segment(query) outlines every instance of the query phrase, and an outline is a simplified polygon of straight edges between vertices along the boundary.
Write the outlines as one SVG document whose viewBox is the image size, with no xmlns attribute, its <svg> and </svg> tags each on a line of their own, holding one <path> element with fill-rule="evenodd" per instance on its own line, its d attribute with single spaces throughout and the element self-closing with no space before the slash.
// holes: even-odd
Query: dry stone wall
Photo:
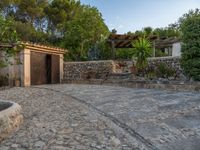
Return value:
<svg viewBox="0 0 200 150">
<path fill-rule="evenodd" d="M 114 61 L 110 60 L 108 61 L 97 61 L 77 62 L 65 62 L 64 65 L 64 80 L 62 81 L 79 80 L 99 79 L 107 79 L 114 74 L 123 74 L 124 77 L 124 73 L 129 73 L 133 72 L 133 62 L 131 61 Z M 175 72 L 175 76 L 177 80 L 185 80 L 180 64 L 180 57 L 161 57 L 159 58 L 152 58 L 148 59 L 149 67 L 150 68 L 154 68 L 152 69 L 156 70 L 158 65 L 162 63 L 169 67 L 169 68 L 173 68 Z"/>
<path fill-rule="evenodd" d="M 114 62 L 112 61 L 89 61 L 85 62 L 65 62 L 64 65 L 64 81 L 75 80 L 80 80 L 97 79 L 103 79 L 110 75 L 109 74 L 113 72 L 114 68 Z"/>
<path fill-rule="evenodd" d="M 157 68 L 160 64 L 164 64 L 168 67 L 174 70 L 175 72 L 175 78 L 178 80 L 185 80 L 185 76 L 183 75 L 183 71 L 180 64 L 180 59 L 182 58 L 178 57 L 159 57 L 157 58 L 152 58 L 148 59 L 149 68 L 151 68 L 155 70 L 157 69 Z"/>
</svg>

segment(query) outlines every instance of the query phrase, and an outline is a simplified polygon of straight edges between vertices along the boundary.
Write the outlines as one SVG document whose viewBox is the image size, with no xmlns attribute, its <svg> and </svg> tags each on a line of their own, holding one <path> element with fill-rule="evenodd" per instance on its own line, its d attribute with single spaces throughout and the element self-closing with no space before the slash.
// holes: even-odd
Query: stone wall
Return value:
<svg viewBox="0 0 200 150">
<path fill-rule="evenodd" d="M 116 78 L 120 78 L 123 75 L 123 79 L 126 74 L 134 73 L 133 61 L 122 61 L 116 60 L 114 61 L 110 60 L 108 61 L 97 61 L 77 62 L 65 62 L 64 65 L 64 80 L 62 81 L 79 80 L 99 79 L 108 79 L 114 75 L 114 77 L 116 77 L 116 73 L 119 77 Z M 180 66 L 180 57 L 161 57 L 157 58 L 152 58 L 148 59 L 149 66 L 147 70 L 150 69 L 156 70 L 158 65 L 162 63 L 164 64 L 175 71 L 175 74 L 173 80 L 185 80 L 185 78 L 183 75 L 182 70 Z"/>
<path fill-rule="evenodd" d="M 148 71 L 152 70 L 156 71 L 157 70 L 159 65 L 162 64 L 175 71 L 174 78 L 177 80 L 185 80 L 185 75 L 184 77 L 183 72 L 181 68 L 180 61 L 180 57 L 158 57 L 156 58 L 149 58 L 148 61 L 148 66 L 146 70 L 146 73 L 148 73 Z M 134 73 L 133 61 L 116 61 L 114 62 L 115 66 L 115 71 L 118 73 Z"/>
<path fill-rule="evenodd" d="M 64 65 L 64 81 L 73 80 L 81 80 L 98 79 L 103 79 L 110 75 L 109 74 L 113 72 L 114 68 L 114 62 L 112 61 L 89 61 L 85 62 L 65 62 Z"/>
<path fill-rule="evenodd" d="M 152 80 L 148 80 L 144 78 L 137 77 L 132 75 L 131 72 L 133 72 L 133 61 L 99 61 L 77 62 L 64 62 L 64 78 L 63 83 L 84 84 L 98 84 L 103 85 L 122 86 L 132 88 L 148 88 L 163 89 L 181 91 L 200 91 L 200 83 L 198 82 L 187 81 L 183 75 L 182 70 L 180 64 L 180 57 L 161 57 L 159 58 L 152 58 L 148 59 L 149 68 L 154 68 L 155 71 L 159 64 L 163 63 L 170 68 L 174 69 L 176 73 L 176 78 L 172 80 L 164 80 L 160 79 Z"/>
<path fill-rule="evenodd" d="M 149 58 L 148 60 L 149 68 L 153 68 L 155 71 L 159 65 L 159 64 L 163 63 L 164 64 L 171 69 L 173 69 L 175 71 L 175 75 L 174 76 L 176 80 L 185 80 L 185 76 L 183 74 L 183 70 L 181 68 L 180 61 L 180 57 L 160 57 L 156 58 Z"/>
<path fill-rule="evenodd" d="M 17 55 L 13 57 L 9 57 L 8 59 L 7 66 L 6 66 L 2 68 L 0 68 L 0 80 L 4 77 L 8 78 L 8 82 L 7 84 L 12 87 L 13 86 L 15 86 L 15 82 L 16 80 L 20 81 L 21 79 L 21 75 L 23 70 L 22 61 L 23 63 L 23 58 L 22 53 L 18 53 Z M 1 83 L 0 83 L 0 87 L 5 85 L 1 85 Z"/>
</svg>

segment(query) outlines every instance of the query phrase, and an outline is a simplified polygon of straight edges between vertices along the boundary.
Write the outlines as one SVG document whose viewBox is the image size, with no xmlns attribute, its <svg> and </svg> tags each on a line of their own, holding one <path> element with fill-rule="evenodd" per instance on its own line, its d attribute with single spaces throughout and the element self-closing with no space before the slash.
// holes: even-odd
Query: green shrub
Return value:
<svg viewBox="0 0 200 150">
<path fill-rule="evenodd" d="M 147 78 L 152 80 L 153 79 L 157 78 L 156 77 L 156 72 L 153 70 L 149 70 L 146 75 Z"/>
<path fill-rule="evenodd" d="M 116 58 L 119 59 L 131 59 L 133 54 L 132 55 L 132 50 L 130 49 L 128 49 L 126 48 L 127 49 L 123 48 L 125 49 L 121 48 L 119 49 L 117 49 L 116 54 Z"/>
<path fill-rule="evenodd" d="M 157 67 L 156 72 L 156 76 L 159 78 L 164 78 L 175 77 L 175 75 L 176 71 L 172 68 L 168 67 L 166 64 L 162 63 L 160 63 Z"/>
<path fill-rule="evenodd" d="M 163 57 L 168 56 L 164 51 L 163 53 L 160 49 L 156 49 L 155 54 L 156 57 Z"/>
<path fill-rule="evenodd" d="M 133 56 L 134 60 L 136 57 L 136 67 L 140 70 L 142 70 L 146 68 L 148 64 L 147 59 L 149 57 L 152 55 L 152 46 L 150 41 L 144 37 L 142 38 L 140 38 L 134 42 L 132 44 L 134 48 L 133 49 Z"/>
<path fill-rule="evenodd" d="M 2 61 L 0 57 L 0 68 L 3 68 L 7 66 L 7 65 L 3 60 Z"/>
<path fill-rule="evenodd" d="M 200 81 L 200 10 L 198 9 L 194 10 L 196 11 L 191 11 L 183 16 L 180 20 L 180 27 L 182 34 L 182 43 L 183 41 L 182 50 L 182 56 L 181 65 L 185 74 L 189 77 L 195 80 Z"/>
</svg>

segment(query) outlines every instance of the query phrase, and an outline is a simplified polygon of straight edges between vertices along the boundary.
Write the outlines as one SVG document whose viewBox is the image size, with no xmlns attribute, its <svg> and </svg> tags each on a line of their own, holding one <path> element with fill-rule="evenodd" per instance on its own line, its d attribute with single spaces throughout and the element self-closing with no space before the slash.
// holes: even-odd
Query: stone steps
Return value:
<svg viewBox="0 0 200 150">
<path fill-rule="evenodd" d="M 124 79 L 122 80 L 127 79 L 128 80 L 129 79 L 133 76 L 132 75 L 131 73 L 114 73 L 110 74 L 107 78 L 108 79 Z"/>
</svg>

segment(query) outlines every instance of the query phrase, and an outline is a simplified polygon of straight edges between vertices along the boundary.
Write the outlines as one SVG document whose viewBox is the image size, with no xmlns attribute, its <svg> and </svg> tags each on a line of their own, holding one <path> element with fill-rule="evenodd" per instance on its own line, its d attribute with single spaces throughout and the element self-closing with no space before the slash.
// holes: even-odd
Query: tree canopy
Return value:
<svg viewBox="0 0 200 150">
<path fill-rule="evenodd" d="M 182 38 L 183 45 L 182 46 L 182 61 L 181 63 L 184 71 L 189 77 L 194 79 L 200 81 L 200 10 L 198 9 L 194 10 L 196 11 L 191 11 L 181 17 L 179 23 L 180 23 L 180 27 L 182 34 L 181 38 Z"/>
<path fill-rule="evenodd" d="M 69 47 L 72 52 L 75 56 L 77 58 L 73 58 L 78 60 L 83 59 L 87 59 L 87 57 L 88 49 L 94 47 L 97 42 L 101 40 L 104 36 L 108 35 L 109 31 L 107 27 L 104 23 L 101 15 L 97 9 L 94 7 L 84 6 L 78 11 L 80 11 L 74 18 L 66 23 L 66 29 L 68 29 L 65 33 L 63 43 L 65 47 Z"/>
<path fill-rule="evenodd" d="M 106 40 L 110 33 L 103 19 L 101 14 L 96 7 L 92 7 L 88 5 L 81 4 L 80 0 L 0 0 L 0 6 L 1 36 L 0 43 L 6 42 L 9 43 L 14 42 L 19 40 L 51 45 L 64 48 L 69 50 L 68 56 L 67 54 L 65 58 L 71 60 L 87 60 L 90 58 L 90 54 L 101 55 L 97 58 L 104 59 L 110 59 L 112 54 L 111 55 L 111 50 L 108 46 Z M 176 23 L 164 28 L 158 28 L 154 29 L 151 27 L 146 27 L 141 30 L 133 32 L 128 32 L 127 34 L 141 35 L 141 37 L 153 35 L 156 35 L 161 38 L 174 37 L 180 37 L 186 31 L 186 27 L 180 26 L 180 23 Z M 122 49 L 117 52 L 117 58 L 131 58 L 131 52 L 123 49 Z M 182 19 L 182 25 L 186 17 L 185 15 Z M 183 40 L 186 44 L 185 36 L 183 36 Z M 116 33 L 117 31 L 113 29 L 112 33 Z M 93 56 L 96 58 L 98 56 Z"/>
<path fill-rule="evenodd" d="M 0 0 L 0 12 L 2 16 L 8 21 L 12 17 L 13 28 L 18 36 L 22 41 L 28 41 L 36 43 L 45 43 L 68 49 L 74 53 L 68 57 L 73 60 L 81 60 L 81 56 L 82 57 L 87 59 L 87 54 L 89 50 L 93 47 L 104 37 L 108 35 L 109 31 L 103 20 L 101 13 L 94 7 L 87 5 L 81 5 L 80 1 L 74 0 L 27 0 Z"/>
<path fill-rule="evenodd" d="M 12 56 L 18 51 L 12 47 L 12 43 L 13 44 L 17 44 L 18 40 L 18 37 L 13 24 L 12 19 L 8 19 L 6 20 L 1 14 L 0 17 L 0 68 L 5 66 L 7 60 L 8 60 L 7 58 L 10 56 Z M 8 57 L 6 58 L 4 58 L 5 54 Z M 8 46 L 10 46 L 11 44 L 11 47 Z"/>
<path fill-rule="evenodd" d="M 169 26 L 161 28 L 155 28 L 155 29 L 151 27 L 145 27 L 141 30 L 137 30 L 134 32 L 130 32 L 132 31 L 127 32 L 127 34 L 131 34 L 138 35 L 142 37 L 145 35 L 146 36 L 157 35 L 159 39 L 160 38 L 164 38 L 175 37 L 180 37 L 180 33 L 181 35 L 178 24 L 174 23 L 175 24 L 170 24 Z"/>
</svg>

